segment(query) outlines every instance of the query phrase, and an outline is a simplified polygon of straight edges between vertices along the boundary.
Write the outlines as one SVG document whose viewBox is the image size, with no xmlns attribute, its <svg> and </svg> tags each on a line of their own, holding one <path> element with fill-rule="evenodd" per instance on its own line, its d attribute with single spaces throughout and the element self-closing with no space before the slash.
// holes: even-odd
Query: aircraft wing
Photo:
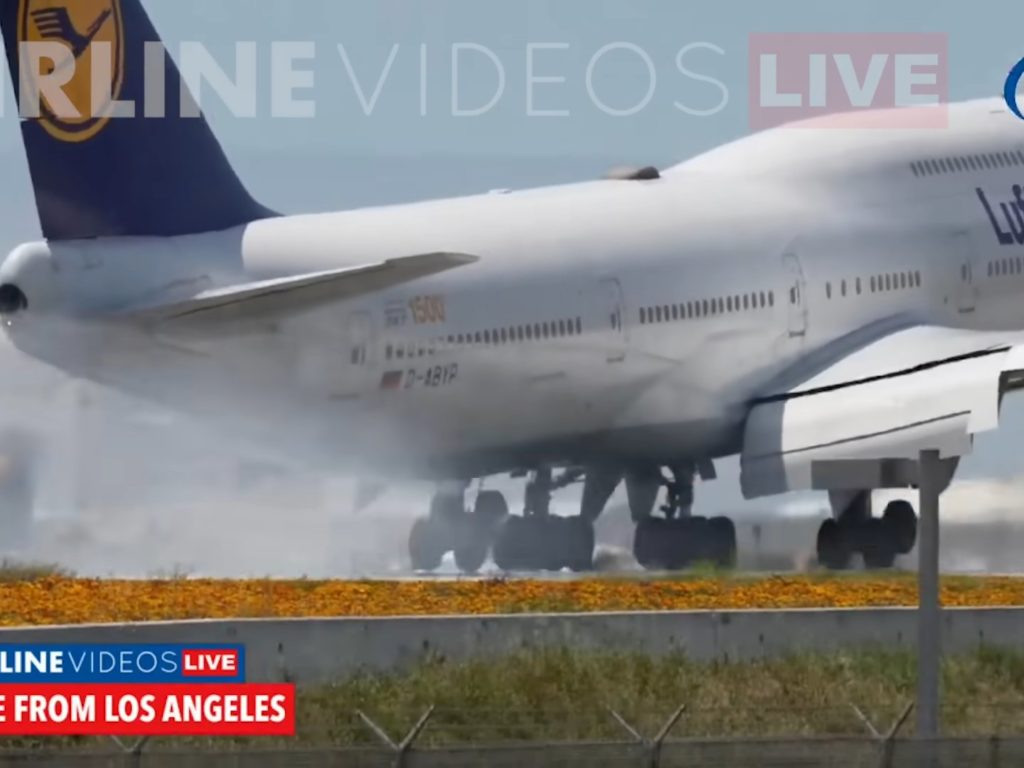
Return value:
<svg viewBox="0 0 1024 768">
<path fill-rule="evenodd" d="M 916 461 L 921 450 L 938 450 L 944 459 L 969 454 L 975 434 L 997 428 L 1002 398 L 1007 392 L 1024 387 L 1024 333 L 978 332 L 917 325 L 857 344 L 852 338 L 821 354 L 812 369 L 795 374 L 754 401 L 746 423 L 741 461 L 741 486 L 747 499 L 805 489 L 857 489 L 871 487 L 904 487 L 916 483 Z"/>
<path fill-rule="evenodd" d="M 133 308 L 119 316 L 162 332 L 195 331 L 206 333 L 225 332 L 244 332 L 247 328 L 260 327 L 287 316 L 315 309 L 327 303 L 357 297 L 476 262 L 478 257 L 459 253 L 437 252 L 392 259 L 359 266 L 241 284 L 205 291 L 185 300 Z"/>
</svg>

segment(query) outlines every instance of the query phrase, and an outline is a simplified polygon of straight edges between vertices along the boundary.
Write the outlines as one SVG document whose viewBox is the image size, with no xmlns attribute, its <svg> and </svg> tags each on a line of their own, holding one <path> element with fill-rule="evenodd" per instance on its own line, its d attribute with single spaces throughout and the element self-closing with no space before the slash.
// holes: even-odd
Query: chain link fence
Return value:
<svg viewBox="0 0 1024 768">
<path fill-rule="evenodd" d="M 33 768 L 189 768 L 303 768 L 307 766 L 335 766 L 346 768 L 465 768 L 483 766 L 498 768 L 750 768 L 796 767 L 863 768 L 962 768 L 966 766 L 1008 767 L 1024 765 L 1024 738 L 952 739 L 931 742 L 900 738 L 887 743 L 863 739 L 739 740 L 732 741 L 666 740 L 655 749 L 648 745 L 626 742 L 605 742 L 412 749 L 400 754 L 388 749 L 360 748 L 227 751 L 143 750 L 136 752 L 80 753 L 0 752 L 0 766 L 25 766 Z"/>
<path fill-rule="evenodd" d="M 429 708 L 419 713 L 398 710 L 374 717 L 360 710 L 337 712 L 327 728 L 320 729 L 330 743 L 313 743 L 300 732 L 295 740 L 132 740 L 64 739 L 58 742 L 42 740 L 15 748 L 16 742 L 0 743 L 0 766 L 68 766 L 72 768 L 170 768 L 174 766 L 252 766 L 256 768 L 339 766 L 347 768 L 425 768 L 459 766 L 600 768 L 604 767 L 681 768 L 767 766 L 808 766 L 896 768 L 1024 765 L 1024 702 L 979 702 L 969 711 L 944 711 L 945 738 L 931 742 L 913 736 L 912 705 L 891 703 L 863 708 L 854 705 L 793 708 L 679 707 L 670 713 L 638 712 L 628 717 L 610 707 L 601 708 L 602 716 L 535 709 L 503 711 Z"/>
</svg>

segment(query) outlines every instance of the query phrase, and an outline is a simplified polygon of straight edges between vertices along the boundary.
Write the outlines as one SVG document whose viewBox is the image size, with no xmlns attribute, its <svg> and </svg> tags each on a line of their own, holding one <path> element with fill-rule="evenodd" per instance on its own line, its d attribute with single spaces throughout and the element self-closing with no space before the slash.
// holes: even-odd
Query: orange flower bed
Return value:
<svg viewBox="0 0 1024 768">
<path fill-rule="evenodd" d="M 83 579 L 53 576 L 35 580 L 0 583 L 0 625 L 36 625 L 210 618 L 376 616 L 552 612 L 891 606 L 915 604 L 917 598 L 915 576 L 906 575 L 841 577 L 801 576 L 660 579 L 598 578 L 574 580 L 336 581 L 219 580 L 188 579 L 133 581 Z M 1024 579 L 951 577 L 943 581 L 942 599 L 945 606 L 1024 606 Z"/>
</svg>

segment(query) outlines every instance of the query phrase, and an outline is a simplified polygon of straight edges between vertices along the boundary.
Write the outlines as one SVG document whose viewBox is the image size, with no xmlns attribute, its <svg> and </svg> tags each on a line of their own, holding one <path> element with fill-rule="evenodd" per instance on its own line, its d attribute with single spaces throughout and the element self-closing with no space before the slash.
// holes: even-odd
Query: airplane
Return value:
<svg viewBox="0 0 1024 768">
<path fill-rule="evenodd" d="M 920 451 L 939 451 L 944 487 L 977 434 L 998 427 L 1001 399 L 1024 381 L 1024 126 L 997 100 L 948 104 L 945 128 L 907 128 L 900 110 L 878 112 L 876 128 L 852 127 L 844 115 L 758 132 L 663 170 L 646 167 L 572 185 L 311 215 L 281 215 L 256 202 L 242 185 L 205 120 L 183 111 L 178 67 L 165 55 L 164 117 L 121 118 L 82 110 L 74 120 L 46 103 L 21 126 L 44 240 L 18 247 L 0 264 L 0 306 L 6 333 L 19 348 L 65 372 L 183 410 L 305 464 L 373 476 L 384 485 L 404 476 L 436 480 L 437 491 L 409 534 L 409 559 L 416 570 L 433 570 L 450 551 L 462 571 L 477 571 L 490 553 L 503 570 L 589 569 L 594 551 L 593 523 L 623 481 L 636 530 L 633 553 L 645 568 L 684 568 L 703 559 L 728 567 L 736 558 L 736 529 L 731 519 L 694 514 L 693 481 L 714 478 L 717 459 L 740 455 L 742 491 L 749 499 L 807 489 L 828 491 L 832 515 L 819 528 L 815 551 L 825 568 L 846 569 L 858 554 L 870 568 L 886 568 L 916 545 L 917 513 L 906 500 L 872 510 L 872 490 L 918 486 Z M 70 28 L 88 30 L 120 57 L 111 69 L 110 96 L 143 105 L 145 45 L 160 40 L 139 0 L 84 0 L 68 6 Z M 4 0 L 0 19 L 13 82 L 38 82 L 24 51 L 41 34 L 29 22 L 33 0 Z M 502 494 L 480 489 L 469 506 L 474 481 L 503 474 L 526 479 L 524 512 L 512 516 Z M 551 515 L 551 494 L 577 481 L 584 484 L 579 516 Z M 92 104 L 78 72 L 64 89 L 75 104 Z"/>
</svg>

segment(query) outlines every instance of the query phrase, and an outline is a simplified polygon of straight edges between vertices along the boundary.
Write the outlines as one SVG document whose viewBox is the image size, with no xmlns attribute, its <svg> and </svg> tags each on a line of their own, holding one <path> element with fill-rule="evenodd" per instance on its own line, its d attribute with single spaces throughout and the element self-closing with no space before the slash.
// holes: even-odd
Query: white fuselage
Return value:
<svg viewBox="0 0 1024 768">
<path fill-rule="evenodd" d="M 61 268 L 47 271 L 47 294 L 61 313 L 116 309 L 146 299 L 174 299 L 213 285 L 315 271 L 437 251 L 473 254 L 478 263 L 321 309 L 233 338 L 156 338 L 112 325 L 48 320 L 46 309 L 17 318 L 9 329 L 18 344 L 60 367 L 221 421 L 302 460 L 452 476 L 474 476 L 551 464 L 621 463 L 705 458 L 737 453 L 749 402 L 850 334 L 920 323 L 974 329 L 1024 329 L 1024 212 L 1018 198 L 1024 179 L 1024 125 L 990 100 L 951 106 L 949 128 L 928 130 L 789 127 L 759 134 L 697 157 L 650 181 L 605 180 L 562 187 L 256 222 L 240 230 L 166 240 L 115 240 L 26 246 L 8 259 L 4 271 L 42 257 Z"/>
</svg>

